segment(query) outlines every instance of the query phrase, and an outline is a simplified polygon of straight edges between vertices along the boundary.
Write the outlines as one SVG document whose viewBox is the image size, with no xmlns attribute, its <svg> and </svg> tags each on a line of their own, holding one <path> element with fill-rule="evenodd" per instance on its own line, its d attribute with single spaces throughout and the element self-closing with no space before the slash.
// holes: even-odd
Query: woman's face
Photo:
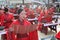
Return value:
<svg viewBox="0 0 60 40">
<path fill-rule="evenodd" d="M 26 15 L 24 11 L 22 11 L 19 15 L 19 20 L 22 21 L 26 19 Z"/>
</svg>

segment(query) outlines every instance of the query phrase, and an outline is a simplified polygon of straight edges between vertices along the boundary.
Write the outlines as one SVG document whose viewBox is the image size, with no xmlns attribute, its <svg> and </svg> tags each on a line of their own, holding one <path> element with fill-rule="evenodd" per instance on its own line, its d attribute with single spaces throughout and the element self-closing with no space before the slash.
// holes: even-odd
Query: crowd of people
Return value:
<svg viewBox="0 0 60 40">
<path fill-rule="evenodd" d="M 42 23 L 52 23 L 52 16 L 54 15 L 55 9 L 54 7 L 50 7 L 49 9 L 41 7 L 36 7 L 36 9 L 34 10 L 31 8 L 29 8 L 25 5 L 23 9 L 22 6 L 20 6 L 16 8 L 11 8 L 3 7 L 5 8 L 0 8 L 0 26 L 4 26 L 4 29 L 8 32 L 4 35 L 3 36 L 3 40 L 6 40 L 4 39 L 9 40 L 38 40 L 38 35 L 37 30 L 41 31 L 43 26 L 42 27 Z M 38 17 L 38 23 L 36 25 L 35 22 L 32 22 L 28 21 L 28 18 L 32 19 L 36 17 L 37 19 Z M 14 15 L 14 14 L 19 14 L 17 16 L 19 17 L 15 18 Z"/>
</svg>

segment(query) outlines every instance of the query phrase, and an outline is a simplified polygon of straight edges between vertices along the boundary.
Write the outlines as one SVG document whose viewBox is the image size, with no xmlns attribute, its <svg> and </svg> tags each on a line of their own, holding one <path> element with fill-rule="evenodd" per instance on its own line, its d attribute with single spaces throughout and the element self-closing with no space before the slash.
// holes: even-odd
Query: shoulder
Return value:
<svg viewBox="0 0 60 40">
<path fill-rule="evenodd" d="M 18 24 L 17 20 L 13 20 L 13 21 L 10 26 L 11 27 L 18 25 Z"/>
<path fill-rule="evenodd" d="M 25 20 L 24 23 L 26 25 L 31 25 L 31 23 L 29 21 Z"/>
<path fill-rule="evenodd" d="M 8 13 L 10 14 L 8 15 L 13 17 L 15 15 L 12 13 Z"/>
<path fill-rule="evenodd" d="M 18 20 L 13 20 L 12 24 L 18 24 L 19 23 Z"/>
</svg>

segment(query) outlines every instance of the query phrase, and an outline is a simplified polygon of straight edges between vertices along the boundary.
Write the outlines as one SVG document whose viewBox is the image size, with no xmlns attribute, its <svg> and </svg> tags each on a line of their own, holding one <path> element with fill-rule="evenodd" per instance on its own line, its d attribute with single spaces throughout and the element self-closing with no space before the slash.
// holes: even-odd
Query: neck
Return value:
<svg viewBox="0 0 60 40">
<path fill-rule="evenodd" d="M 22 20 L 18 19 L 18 21 L 21 22 L 19 23 L 23 25 L 24 20 Z"/>
</svg>

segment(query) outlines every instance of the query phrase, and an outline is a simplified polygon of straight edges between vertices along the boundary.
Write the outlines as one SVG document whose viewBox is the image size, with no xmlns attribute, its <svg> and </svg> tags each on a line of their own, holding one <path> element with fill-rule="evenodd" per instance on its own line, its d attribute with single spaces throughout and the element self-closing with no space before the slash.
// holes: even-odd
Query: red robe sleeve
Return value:
<svg viewBox="0 0 60 40">
<path fill-rule="evenodd" d="M 59 39 L 60 39 L 60 32 L 58 33 L 57 33 L 55 37 Z"/>
<path fill-rule="evenodd" d="M 9 14 L 6 20 L 9 21 L 13 21 L 14 18 L 13 14 Z"/>
<path fill-rule="evenodd" d="M 14 19 L 13 14 L 8 14 L 6 15 L 5 16 L 5 24 L 4 24 L 6 28 L 10 28 L 9 27 Z"/>
<path fill-rule="evenodd" d="M 38 40 L 38 35 L 36 30 L 35 30 L 29 33 L 29 39 L 32 40 Z M 28 26 L 32 24 L 31 23 L 25 20 L 24 25 L 24 26 Z M 33 28 L 32 26 L 31 28 Z M 28 29 L 28 28 L 27 27 L 27 29 Z"/>
<path fill-rule="evenodd" d="M 31 23 L 27 21 L 24 21 L 24 26 L 28 26 L 32 24 Z"/>
<path fill-rule="evenodd" d="M 40 15 L 38 18 L 38 21 L 41 22 L 43 15 L 44 17 L 44 12 L 42 11 L 41 10 Z"/>
<path fill-rule="evenodd" d="M 28 12 L 27 10 L 26 15 L 29 16 L 31 12 L 29 10 Z"/>
<path fill-rule="evenodd" d="M 3 26 L 4 25 L 4 21 L 5 17 L 3 13 L 0 17 L 0 25 Z"/>
<path fill-rule="evenodd" d="M 13 31 L 17 33 L 23 34 L 24 33 L 28 33 L 37 29 L 37 25 L 36 24 L 34 28 L 33 26 L 35 25 L 32 26 L 29 22 L 25 21 L 27 22 L 24 22 L 24 25 L 20 25 L 19 21 L 15 21 L 17 22 L 12 23 L 11 28 L 15 29 Z"/>
</svg>

